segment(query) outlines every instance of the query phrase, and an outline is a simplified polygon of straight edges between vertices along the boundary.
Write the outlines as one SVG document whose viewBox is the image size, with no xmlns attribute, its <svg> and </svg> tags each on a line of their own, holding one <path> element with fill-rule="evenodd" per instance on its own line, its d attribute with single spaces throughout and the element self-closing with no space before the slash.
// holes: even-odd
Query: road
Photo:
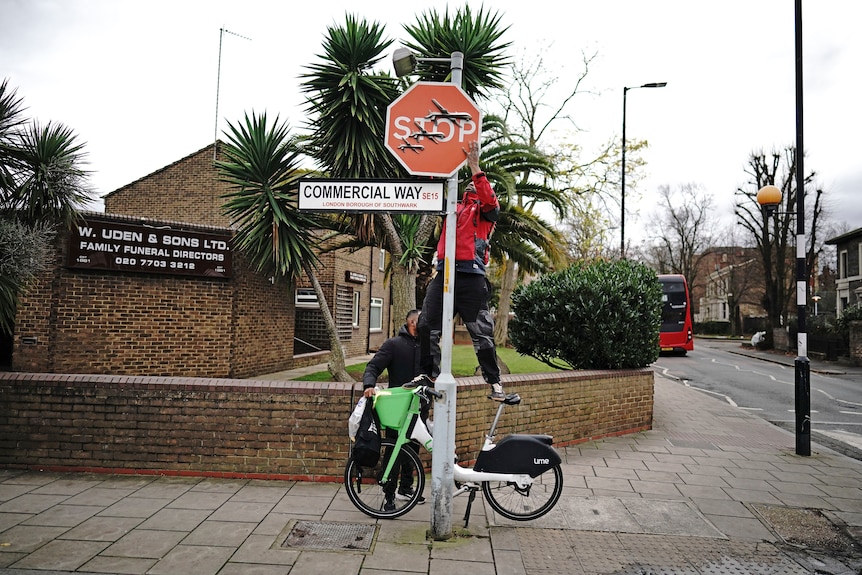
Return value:
<svg viewBox="0 0 862 575">
<path fill-rule="evenodd" d="M 791 431 L 795 431 L 795 373 L 793 367 L 740 355 L 740 342 L 697 339 L 694 351 L 685 356 L 662 355 L 652 366 L 656 372 L 679 381 L 683 384 L 716 396 L 735 406 Z M 862 460 L 862 386 L 856 375 L 850 376 L 838 373 L 819 373 L 812 371 L 810 376 L 811 430 L 812 440 Z"/>
</svg>

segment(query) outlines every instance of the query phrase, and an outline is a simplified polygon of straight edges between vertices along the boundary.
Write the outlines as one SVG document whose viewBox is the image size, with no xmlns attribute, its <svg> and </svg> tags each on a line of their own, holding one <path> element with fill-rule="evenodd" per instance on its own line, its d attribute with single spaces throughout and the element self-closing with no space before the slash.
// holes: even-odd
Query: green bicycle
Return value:
<svg viewBox="0 0 862 575">
<path fill-rule="evenodd" d="M 479 488 L 494 511 L 509 519 L 522 521 L 535 519 L 548 513 L 559 500 L 563 486 L 560 456 L 552 446 L 553 438 L 547 435 L 510 434 L 494 444 L 496 427 L 505 405 L 518 405 L 522 399 L 516 394 L 510 394 L 500 404 L 495 418 L 474 466 L 470 468 L 455 464 L 453 496 L 470 493 L 464 524 L 469 521 L 470 508 Z M 376 465 L 369 467 L 360 466 L 351 455 L 345 466 L 344 481 L 349 499 L 363 513 L 376 518 L 397 518 L 407 513 L 417 505 L 425 484 L 425 471 L 417 451 L 406 446 L 412 440 L 431 452 L 433 448 L 433 438 L 419 416 L 421 402 L 441 398 L 442 394 L 431 387 L 420 386 L 413 388 L 402 387 L 376 391 L 373 405 L 382 428 L 396 431 L 397 437 L 381 437 L 381 456 Z"/>
</svg>

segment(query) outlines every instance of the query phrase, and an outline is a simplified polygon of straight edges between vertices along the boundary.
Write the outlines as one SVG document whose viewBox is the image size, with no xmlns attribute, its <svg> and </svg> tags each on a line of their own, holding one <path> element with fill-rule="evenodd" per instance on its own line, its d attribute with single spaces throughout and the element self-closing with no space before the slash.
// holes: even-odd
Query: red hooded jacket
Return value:
<svg viewBox="0 0 862 575">
<path fill-rule="evenodd" d="M 475 192 L 469 189 L 465 190 L 462 200 L 458 202 L 456 213 L 456 222 L 455 271 L 485 275 L 485 268 L 489 261 L 490 237 L 500 213 L 500 205 L 494 192 L 484 173 L 480 172 L 472 176 L 472 182 L 475 187 Z M 442 271 L 445 260 L 445 246 L 446 228 L 445 221 L 437 247 L 438 271 Z"/>
</svg>

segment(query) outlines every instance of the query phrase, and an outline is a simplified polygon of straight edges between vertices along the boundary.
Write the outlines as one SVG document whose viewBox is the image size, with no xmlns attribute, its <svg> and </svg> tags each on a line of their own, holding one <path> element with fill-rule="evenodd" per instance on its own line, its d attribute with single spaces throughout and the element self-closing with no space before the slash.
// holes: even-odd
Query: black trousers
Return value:
<svg viewBox="0 0 862 575">
<path fill-rule="evenodd" d="M 456 272 L 454 283 L 454 313 L 459 315 L 470 335 L 483 377 L 487 383 L 491 384 L 500 382 L 500 371 L 497 364 L 496 351 L 493 335 L 494 324 L 488 305 L 490 294 L 490 285 L 484 275 L 460 272 Z M 420 367 L 423 373 L 433 378 L 439 375 L 441 358 L 440 343 L 443 315 L 443 274 L 439 272 L 428 286 L 418 325 L 420 340 Z"/>
</svg>

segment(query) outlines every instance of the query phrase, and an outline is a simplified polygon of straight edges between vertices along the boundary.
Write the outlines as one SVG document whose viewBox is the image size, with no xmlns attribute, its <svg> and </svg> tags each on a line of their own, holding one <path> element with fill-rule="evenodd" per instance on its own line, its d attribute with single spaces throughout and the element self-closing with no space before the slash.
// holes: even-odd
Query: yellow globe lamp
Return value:
<svg viewBox="0 0 862 575">
<path fill-rule="evenodd" d="M 765 185 L 757 193 L 756 197 L 757 201 L 761 206 L 764 211 L 764 214 L 768 217 L 772 216 L 776 211 L 782 200 L 782 194 L 779 188 L 773 185 Z"/>
</svg>

